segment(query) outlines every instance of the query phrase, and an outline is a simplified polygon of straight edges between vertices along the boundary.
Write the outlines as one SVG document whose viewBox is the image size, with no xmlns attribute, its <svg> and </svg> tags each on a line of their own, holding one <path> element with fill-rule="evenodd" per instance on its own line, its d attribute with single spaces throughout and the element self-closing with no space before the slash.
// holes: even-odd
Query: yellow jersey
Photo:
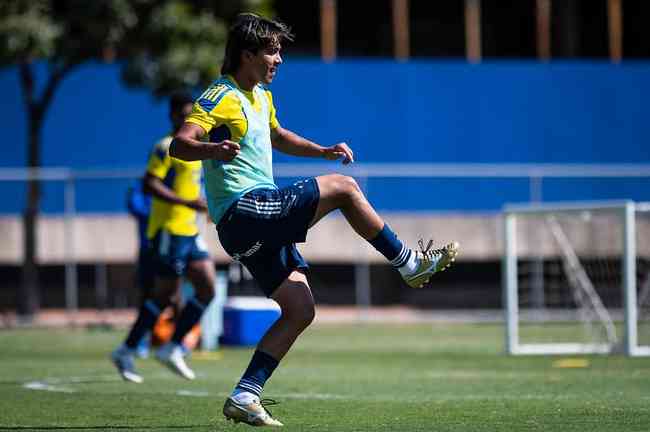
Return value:
<svg viewBox="0 0 650 432">
<path fill-rule="evenodd" d="M 242 145 L 240 152 L 232 161 L 224 162 L 211 160 L 203 161 L 203 168 L 206 181 L 206 193 L 210 217 L 214 223 L 218 223 L 229 206 L 250 190 L 263 187 L 277 189 L 273 179 L 272 166 L 272 153 L 271 132 L 279 126 L 270 91 L 258 84 L 250 91 L 242 90 L 233 77 L 226 75 L 216 81 L 204 91 L 194 104 L 192 113 L 186 118 L 187 122 L 197 124 L 202 127 L 209 136 L 210 142 L 220 142 L 227 138 Z"/>
<path fill-rule="evenodd" d="M 213 85 L 209 87 L 197 100 L 194 104 L 192 112 L 185 121 L 199 125 L 209 134 L 211 142 L 219 142 L 227 139 L 239 143 L 246 133 L 248 128 L 248 122 L 244 113 L 241 100 L 234 91 L 229 91 L 230 87 L 218 79 Z M 242 90 L 231 75 L 224 75 L 225 79 L 237 86 L 238 90 L 247 98 L 256 112 L 261 113 L 263 106 L 259 98 L 259 92 Z M 269 113 L 269 125 L 271 130 L 280 126 L 276 116 L 276 111 L 270 90 L 263 90 L 268 101 Z"/>
<path fill-rule="evenodd" d="M 201 189 L 202 167 L 201 161 L 185 161 L 169 156 L 169 147 L 173 138 L 170 134 L 156 143 L 150 155 L 147 167 L 147 173 L 160 179 L 164 184 L 175 192 L 180 197 L 187 200 L 195 200 L 201 198 Z M 147 229 L 147 238 L 152 239 L 162 227 L 173 235 L 190 236 L 198 234 L 197 211 L 181 204 L 173 204 L 153 196 L 151 209 Z"/>
</svg>

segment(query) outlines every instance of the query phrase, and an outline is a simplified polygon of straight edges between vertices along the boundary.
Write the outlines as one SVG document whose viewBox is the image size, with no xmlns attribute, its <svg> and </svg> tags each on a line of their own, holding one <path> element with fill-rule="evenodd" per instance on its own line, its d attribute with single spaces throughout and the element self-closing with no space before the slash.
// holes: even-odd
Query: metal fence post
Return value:
<svg viewBox="0 0 650 432">
<path fill-rule="evenodd" d="M 629 356 L 636 355 L 638 342 L 637 325 L 638 316 L 637 311 L 637 297 L 636 252 L 636 228 L 635 224 L 636 220 L 635 204 L 632 202 L 626 202 L 623 212 L 624 225 L 623 240 L 623 247 L 624 247 L 622 260 L 623 272 L 623 281 L 625 312 L 625 346 L 624 351 Z"/>
<path fill-rule="evenodd" d="M 531 301 L 537 311 L 541 313 L 545 309 L 544 272 L 544 259 L 540 254 L 533 257 L 532 268 L 532 282 L 530 291 Z M 538 204 L 542 202 L 543 198 L 543 179 L 541 174 L 533 172 L 529 179 L 529 197 L 531 203 Z M 541 230 L 534 232 L 536 244 L 540 244 L 542 240 Z"/>
<path fill-rule="evenodd" d="M 518 298 L 517 259 L 516 250 L 517 246 L 516 233 L 516 216 L 512 213 L 504 212 L 503 226 L 504 246 L 504 253 L 502 263 L 503 298 L 506 324 L 505 346 L 507 354 L 515 354 L 518 349 L 519 340 L 518 329 Z"/>
<path fill-rule="evenodd" d="M 64 242 L 65 276 L 65 290 L 66 312 L 75 312 L 78 308 L 78 283 L 75 252 L 74 221 L 76 212 L 75 201 L 75 181 L 73 175 L 69 175 L 66 179 L 64 185 Z"/>
</svg>

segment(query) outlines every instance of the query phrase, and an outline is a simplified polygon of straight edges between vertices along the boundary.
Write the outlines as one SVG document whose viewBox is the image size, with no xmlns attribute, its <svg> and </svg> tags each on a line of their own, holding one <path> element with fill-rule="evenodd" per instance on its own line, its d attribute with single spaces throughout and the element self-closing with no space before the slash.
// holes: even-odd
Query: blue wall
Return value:
<svg viewBox="0 0 650 432">
<path fill-rule="evenodd" d="M 272 87 L 281 125 L 324 144 L 347 140 L 360 162 L 650 163 L 650 125 L 645 116 L 650 99 L 650 63 L 627 63 L 619 66 L 602 63 L 568 63 L 550 64 L 507 62 L 473 65 L 457 62 L 436 62 L 348 61 L 325 64 L 318 61 L 287 59 Z M 116 65 L 91 64 L 78 69 L 64 81 L 47 116 L 43 137 L 43 165 L 48 166 L 70 166 L 75 168 L 130 167 L 144 165 L 149 147 L 168 127 L 166 102 L 153 100 L 146 92 L 124 88 Z M 438 210 L 498 209 L 505 201 L 527 201 L 529 188 L 525 180 L 385 180 L 370 181 L 370 198 L 381 209 Z M 0 89 L 5 99 L 0 107 L 4 136 L 2 167 L 25 165 L 26 125 L 16 68 L 0 69 Z M 545 181 L 544 196 L 546 200 L 626 198 L 650 201 L 650 190 L 646 180 L 557 180 Z M 122 211 L 126 181 L 98 182 L 81 182 L 77 206 L 83 211 Z M 17 197 L 0 205 L 0 212 L 19 211 L 23 204 L 20 186 L 0 184 L 3 195 Z M 47 185 L 44 205 L 46 211 L 60 211 L 62 199 L 61 186 Z M 276 154 L 276 161 L 297 162 L 295 158 Z"/>
</svg>

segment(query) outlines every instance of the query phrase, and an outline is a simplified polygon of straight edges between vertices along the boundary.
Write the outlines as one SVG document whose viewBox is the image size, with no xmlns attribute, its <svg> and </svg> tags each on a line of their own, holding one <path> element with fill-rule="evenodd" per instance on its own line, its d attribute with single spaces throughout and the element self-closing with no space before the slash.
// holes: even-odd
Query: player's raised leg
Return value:
<svg viewBox="0 0 650 432">
<path fill-rule="evenodd" d="M 251 361 L 232 394 L 226 401 L 223 410 L 225 417 L 236 422 L 242 422 L 256 426 L 283 426 L 280 422 L 273 418 L 265 408 L 260 398 L 262 390 L 266 382 L 302 331 L 313 321 L 315 314 L 314 301 L 305 275 L 299 271 L 293 271 L 271 296 L 280 306 L 282 313 L 280 317 L 265 334 L 259 343 Z"/>
<path fill-rule="evenodd" d="M 173 335 L 170 341 L 161 347 L 156 354 L 156 358 L 171 370 L 184 378 L 191 380 L 195 379 L 195 374 L 185 361 L 182 345 L 183 339 L 199 321 L 203 313 L 214 296 L 214 289 L 215 273 L 213 265 L 209 258 L 189 261 L 186 276 L 194 286 L 195 296 L 188 300 L 179 318 Z"/>
<path fill-rule="evenodd" d="M 426 247 L 420 242 L 420 251 L 415 251 L 408 248 L 399 240 L 395 234 L 376 212 L 366 198 L 356 182 L 352 177 L 336 174 L 315 177 L 320 191 L 320 197 L 316 213 L 311 223 L 311 227 L 327 214 L 339 208 L 354 230 L 380 252 L 400 273 L 407 284 L 412 287 L 420 287 L 427 283 L 434 273 L 445 270 L 455 259 L 458 253 L 458 243 L 453 242 L 439 249 L 431 249 L 432 241 Z"/>
</svg>

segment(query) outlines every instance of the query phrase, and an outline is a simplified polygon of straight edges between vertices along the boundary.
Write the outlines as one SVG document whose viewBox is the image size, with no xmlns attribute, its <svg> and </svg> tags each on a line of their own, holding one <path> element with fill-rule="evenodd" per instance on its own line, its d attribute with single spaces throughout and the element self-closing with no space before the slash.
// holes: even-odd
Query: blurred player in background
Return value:
<svg viewBox="0 0 650 432">
<path fill-rule="evenodd" d="M 136 278 L 140 296 L 139 306 L 141 307 L 154 291 L 155 281 L 155 275 L 149 249 L 149 242 L 146 234 L 148 221 L 151 208 L 151 195 L 143 191 L 144 183 L 140 180 L 137 184 L 129 188 L 127 192 L 127 207 L 130 215 L 134 217 L 137 223 L 138 237 L 138 259 L 136 269 Z M 137 352 L 138 356 L 143 358 L 148 356 L 150 338 L 148 336 L 143 337 L 137 347 Z"/>
<path fill-rule="evenodd" d="M 272 173 L 272 148 L 291 155 L 339 160 L 346 164 L 354 161 L 353 151 L 343 142 L 325 148 L 280 126 L 270 92 L 262 86 L 271 83 L 281 63 L 281 42 L 293 39 L 289 29 L 283 24 L 251 14 L 241 14 L 230 30 L 221 78 L 214 82 L 195 103 L 193 111 L 177 134 L 170 148 L 171 155 L 190 161 L 203 160 L 210 216 L 216 224 L 221 244 L 228 253 L 247 267 L 266 295 L 280 304 L 282 314 L 262 338 L 246 370 L 222 409 L 226 418 L 258 426 L 262 425 L 281 426 L 266 410 L 260 399 L 262 388 L 301 332 L 312 322 L 315 313 L 313 297 L 305 274 L 307 265 L 294 244 L 305 241 L 307 230 L 331 211 L 340 210 L 354 230 L 376 248 L 401 274 L 408 285 L 419 288 L 434 274 L 449 266 L 457 254 L 457 243 L 452 243 L 439 250 L 431 250 L 431 242 L 420 252 L 408 249 L 376 213 L 352 177 L 336 174 L 321 176 L 300 181 L 291 186 L 280 189 L 274 184 Z M 307 90 L 304 102 L 313 103 Z M 208 133 L 211 142 L 200 141 Z"/>
<path fill-rule="evenodd" d="M 140 180 L 137 185 L 129 188 L 127 194 L 127 206 L 129 214 L 136 218 L 138 233 L 139 244 L 137 274 L 137 284 L 141 291 L 141 297 L 143 300 L 149 297 L 153 291 L 154 283 L 154 276 L 148 261 L 149 242 L 146 234 L 148 221 L 151 208 L 151 195 L 144 192 L 142 183 Z"/>
<path fill-rule="evenodd" d="M 176 373 L 187 379 L 194 379 L 195 375 L 185 362 L 183 355 L 182 340 L 199 321 L 202 314 L 214 295 L 215 270 L 204 243 L 198 234 L 197 214 L 208 210 L 205 201 L 201 196 L 201 180 L 202 174 L 200 162 L 188 162 L 170 157 L 168 149 L 172 138 L 192 109 L 192 99 L 189 95 L 177 94 L 170 99 L 170 116 L 174 130 L 158 142 L 151 154 L 143 182 L 144 191 L 153 195 L 152 205 L 146 232 L 155 273 L 155 288 L 150 298 L 145 301 L 124 343 L 111 353 L 111 358 L 121 376 L 127 381 L 139 383 L 144 379 L 135 371 L 134 356 L 137 345 L 152 328 L 165 308 L 178 299 L 183 276 L 187 276 L 194 288 L 195 296 L 188 300 L 178 319 L 171 340 L 157 351 L 156 358 Z"/>
</svg>

